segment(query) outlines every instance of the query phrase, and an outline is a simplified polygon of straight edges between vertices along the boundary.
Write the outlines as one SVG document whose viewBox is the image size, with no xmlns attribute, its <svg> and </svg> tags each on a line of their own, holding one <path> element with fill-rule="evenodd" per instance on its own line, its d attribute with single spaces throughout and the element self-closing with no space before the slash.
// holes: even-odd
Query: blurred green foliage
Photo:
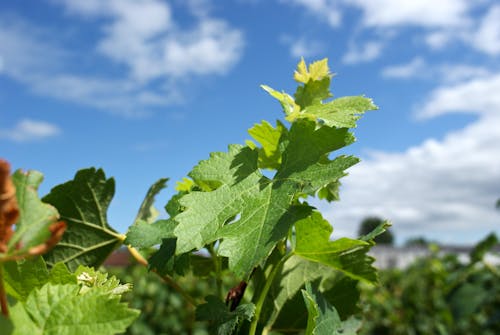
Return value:
<svg viewBox="0 0 500 335">
<path fill-rule="evenodd" d="M 128 303 L 131 307 L 139 309 L 141 313 L 138 319 L 127 330 L 126 335 L 161 335 L 174 334 L 185 335 L 189 334 L 198 335 L 208 335 L 206 324 L 194 321 L 194 307 L 190 306 L 180 294 L 166 284 L 160 277 L 153 273 L 150 273 L 143 265 L 132 265 L 125 268 L 112 268 L 107 270 L 118 277 L 121 281 L 125 282 L 134 283 L 133 291 L 123 296 L 123 300 Z M 201 300 L 212 289 L 207 282 L 190 276 L 179 278 L 180 283 L 193 298 Z"/>
<path fill-rule="evenodd" d="M 380 286 L 363 286 L 361 295 L 364 323 L 360 333 L 366 335 L 383 335 L 387 334 L 402 335 L 438 334 L 443 335 L 475 334 L 488 335 L 500 334 L 500 267 L 489 264 L 483 260 L 486 251 L 499 242 L 494 235 L 490 235 L 471 252 L 469 262 L 465 264 L 461 263 L 456 255 L 441 255 L 436 247 L 432 248 L 431 256 L 419 260 L 404 270 L 393 269 L 380 272 Z"/>
</svg>

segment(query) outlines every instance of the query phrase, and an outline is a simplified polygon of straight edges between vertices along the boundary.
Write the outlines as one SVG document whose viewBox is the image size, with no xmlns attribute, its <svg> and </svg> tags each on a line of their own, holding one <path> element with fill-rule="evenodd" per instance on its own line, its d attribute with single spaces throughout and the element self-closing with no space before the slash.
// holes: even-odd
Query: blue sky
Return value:
<svg viewBox="0 0 500 335">
<path fill-rule="evenodd" d="M 0 156 L 10 161 L 14 168 L 37 169 L 46 175 L 40 193 L 47 193 L 54 186 L 72 178 L 77 169 L 93 166 L 100 167 L 116 179 L 116 194 L 109 213 L 109 222 L 120 231 L 126 231 L 149 185 L 161 177 L 170 177 L 169 187 L 157 200 L 160 208 L 174 192 L 174 184 L 212 151 L 224 151 L 229 143 L 242 143 L 250 137 L 245 130 L 264 119 L 272 121 L 282 116 L 279 105 L 258 86 L 262 84 L 293 93 L 296 87 L 291 75 L 301 55 L 308 61 L 328 57 L 334 73 L 332 89 L 336 96 L 366 94 L 381 108 L 364 116 L 355 132 L 358 141 L 346 151 L 363 158 L 344 180 L 339 204 L 316 203 L 333 225 L 337 236 L 355 236 L 360 220 L 372 214 L 390 219 L 399 242 L 416 235 L 448 243 L 474 243 L 491 231 L 500 232 L 500 212 L 493 207 L 500 194 L 500 5 L 497 1 L 439 0 L 308 0 L 224 0 L 172 0 L 51 0 L 43 1 L 2 1 L 0 5 Z"/>
</svg>

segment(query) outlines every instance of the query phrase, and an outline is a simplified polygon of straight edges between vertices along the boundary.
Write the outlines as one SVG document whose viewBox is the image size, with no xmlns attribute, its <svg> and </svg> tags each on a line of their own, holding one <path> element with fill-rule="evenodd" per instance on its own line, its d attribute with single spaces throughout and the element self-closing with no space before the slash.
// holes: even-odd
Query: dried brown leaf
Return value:
<svg viewBox="0 0 500 335">
<path fill-rule="evenodd" d="M 16 190 L 10 175 L 10 165 L 7 161 L 0 159 L 0 253 L 7 252 L 7 244 L 14 232 L 13 227 L 12 226 L 17 222 L 20 213 L 16 198 Z"/>
</svg>

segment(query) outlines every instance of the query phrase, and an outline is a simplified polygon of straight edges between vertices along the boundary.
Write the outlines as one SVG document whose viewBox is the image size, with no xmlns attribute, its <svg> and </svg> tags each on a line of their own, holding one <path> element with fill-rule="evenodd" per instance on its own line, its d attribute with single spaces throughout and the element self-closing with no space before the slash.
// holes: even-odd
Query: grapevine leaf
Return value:
<svg viewBox="0 0 500 335">
<path fill-rule="evenodd" d="M 327 58 L 314 62 L 310 64 L 308 70 L 305 62 L 303 57 L 297 66 L 297 69 L 294 74 L 294 78 L 297 82 L 306 84 L 310 81 L 320 81 L 326 77 L 330 77 L 330 71 L 328 65 L 328 60 Z"/>
<path fill-rule="evenodd" d="M 244 320 L 251 320 L 255 311 L 255 306 L 251 303 L 239 305 L 234 311 L 230 311 L 227 305 L 214 296 L 206 296 L 206 303 L 198 306 L 196 310 L 196 319 L 202 321 L 210 321 L 211 334 L 224 335 L 231 335 L 240 322 Z"/>
<path fill-rule="evenodd" d="M 67 223 L 68 228 L 61 242 L 49 253 L 44 256 L 49 267 L 58 262 L 64 262 L 73 272 L 80 264 L 97 267 L 106 259 L 111 252 L 121 244 L 122 239 L 118 233 L 108 225 L 106 212 L 114 193 L 114 179 L 106 179 L 102 169 L 88 168 L 77 172 L 74 179 L 53 188 L 49 194 L 42 199 L 57 208 L 62 218 Z"/>
<path fill-rule="evenodd" d="M 9 295 L 20 301 L 25 301 L 31 291 L 41 287 L 47 283 L 58 284 L 76 284 L 76 278 L 74 274 L 70 273 L 63 263 L 57 263 L 49 272 L 45 263 L 41 255 L 33 258 L 19 261 L 6 262 L 4 266 L 4 277 L 6 290 Z"/>
<path fill-rule="evenodd" d="M 16 226 L 16 230 L 9 242 L 8 246 L 11 252 L 17 254 L 22 254 L 34 248 L 42 245 L 50 239 L 52 234 L 50 228 L 55 224 L 59 217 L 58 211 L 52 206 L 44 203 L 38 198 L 37 190 L 43 179 L 43 175 L 39 172 L 35 171 L 31 171 L 24 173 L 19 170 L 17 170 L 12 177 L 16 190 L 17 201 L 20 211 L 20 216 Z"/>
<path fill-rule="evenodd" d="M 148 248 L 160 244 L 164 238 L 174 237 L 173 232 L 176 222 L 171 219 L 165 220 L 159 220 L 151 224 L 140 220 L 134 225 L 129 228 L 125 242 L 125 243 L 130 245 L 136 248 Z"/>
<path fill-rule="evenodd" d="M 352 96 L 348 97 L 341 97 L 324 104 L 317 104 L 307 107 L 303 112 L 291 114 L 286 119 L 291 122 L 297 119 L 302 118 L 313 120 L 319 120 L 328 126 L 342 128 L 352 128 L 356 127 L 356 122 L 364 112 L 377 109 L 378 107 L 374 105 L 371 99 L 361 96 Z"/>
<path fill-rule="evenodd" d="M 6 290 L 9 295 L 20 301 L 25 301 L 31 291 L 42 286 L 48 282 L 49 278 L 49 272 L 42 258 L 39 256 L 32 259 L 27 260 L 6 262 L 4 266 L 4 275 Z"/>
<path fill-rule="evenodd" d="M 301 110 L 299 105 L 295 103 L 294 99 L 289 95 L 288 94 L 283 92 L 279 92 L 266 85 L 261 85 L 261 87 L 273 97 L 279 101 L 282 107 L 285 114 L 286 115 L 297 113 Z"/>
<path fill-rule="evenodd" d="M 287 133 L 287 128 L 278 120 L 276 128 L 275 128 L 266 121 L 262 121 L 260 124 L 256 124 L 248 130 L 249 134 L 262 146 L 259 150 L 259 168 L 275 169 L 279 168 L 281 161 L 280 139 Z"/>
<path fill-rule="evenodd" d="M 355 279 L 370 282 L 377 282 L 376 270 L 372 265 L 374 259 L 366 255 L 369 249 L 370 243 L 365 241 L 343 238 L 333 241 L 329 240 L 331 233 L 333 229 L 328 221 L 324 220 L 319 212 L 313 212 L 311 216 L 296 223 L 296 244 L 294 253 L 302 258 L 329 266 Z"/>
<path fill-rule="evenodd" d="M 57 285 L 47 284 L 38 289 L 32 291 L 25 302 L 19 302 L 12 309 L 12 321 L 15 329 L 13 335 L 23 335 L 27 334 L 36 335 L 91 335 L 98 334 L 102 335 L 122 333 L 135 319 L 140 311 L 129 309 L 125 303 L 119 303 L 120 297 L 103 293 L 99 290 L 92 290 L 84 294 L 79 294 L 80 285 Z"/>
<path fill-rule="evenodd" d="M 237 275 L 245 277 L 268 255 L 277 242 L 285 237 L 290 227 L 295 221 L 309 214 L 309 206 L 295 206 L 296 197 L 305 193 L 313 195 L 318 189 L 335 181 L 345 175 L 344 170 L 356 163 L 358 158 L 346 156 L 340 156 L 331 161 L 326 157 L 329 153 L 352 142 L 352 136 L 346 130 L 327 127 L 316 129 L 314 122 L 299 121 L 292 125 L 282 157 L 282 163 L 273 180 L 263 176 L 257 167 L 258 153 L 249 147 L 231 146 L 228 153 L 212 154 L 210 159 L 202 162 L 193 170 L 198 173 L 190 175 L 195 181 L 218 186 L 216 190 L 209 192 L 192 192 L 180 198 L 179 203 L 185 210 L 174 218 L 179 224 L 174 230 L 177 240 L 177 254 L 188 252 L 220 239 L 219 255 L 229 257 L 229 266 Z M 203 175 L 202 171 L 207 171 L 207 176 Z M 238 220 L 230 221 L 239 216 Z"/>
<path fill-rule="evenodd" d="M 330 83 L 330 78 L 331 77 L 327 76 L 320 80 L 309 81 L 309 82 L 302 86 L 298 86 L 295 95 L 294 93 L 295 100 L 302 110 L 312 105 L 321 104 L 323 100 L 332 97 L 329 89 Z"/>
<path fill-rule="evenodd" d="M 306 286 L 306 290 L 302 290 L 303 297 L 308 311 L 308 315 L 307 328 L 305 334 L 308 335 L 355 335 L 360 327 L 361 326 L 361 322 L 353 318 L 351 318 L 345 321 L 341 321 L 339 314 L 333 306 L 328 303 L 321 293 L 316 290 L 313 290 L 309 282 Z"/>
<path fill-rule="evenodd" d="M 181 181 L 176 182 L 176 190 L 182 192 L 189 192 L 192 188 L 194 186 L 194 182 L 190 179 L 184 177 Z"/>
<path fill-rule="evenodd" d="M 359 238 L 360 240 L 365 241 L 373 245 L 375 244 L 374 239 L 378 236 L 385 232 L 391 225 L 389 221 L 383 221 L 382 223 L 377 226 L 374 230 L 367 234 Z"/>
<path fill-rule="evenodd" d="M 156 196 L 161 190 L 165 188 L 168 178 L 161 178 L 152 185 L 149 189 L 141 205 L 135 220 L 134 219 L 134 224 L 140 221 L 144 221 L 149 223 L 153 222 L 159 214 L 157 210 L 154 208 L 153 204 Z"/>
<path fill-rule="evenodd" d="M 98 271 L 93 268 L 88 267 L 80 265 L 75 272 L 77 280 L 81 287 L 79 294 L 85 294 L 93 290 L 99 290 L 102 292 L 107 294 L 118 295 L 131 291 L 132 285 L 130 284 L 121 284 L 119 280 L 114 276 L 108 277 L 109 274 L 104 272 Z"/>
<path fill-rule="evenodd" d="M 271 287 L 265 304 L 263 308 L 263 318 L 268 319 L 267 324 L 272 325 L 287 302 L 296 295 L 306 282 L 312 282 L 321 278 L 327 278 L 335 272 L 329 267 L 316 262 L 311 262 L 294 255 L 287 260 L 283 266 L 280 272 L 275 278 Z"/>
<path fill-rule="evenodd" d="M 76 284 L 77 282 L 76 276 L 68 270 L 68 269 L 64 263 L 59 262 L 54 265 L 51 269 L 49 275 L 49 282 L 53 284 Z"/>
</svg>

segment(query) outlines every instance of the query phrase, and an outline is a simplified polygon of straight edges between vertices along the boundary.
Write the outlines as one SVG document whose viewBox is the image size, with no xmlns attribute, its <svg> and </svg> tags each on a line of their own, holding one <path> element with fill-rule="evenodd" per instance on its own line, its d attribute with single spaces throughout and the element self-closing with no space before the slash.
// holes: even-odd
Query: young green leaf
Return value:
<svg viewBox="0 0 500 335">
<path fill-rule="evenodd" d="M 353 96 L 349 97 L 342 97 L 323 104 L 316 104 L 306 107 L 305 110 L 299 113 L 290 114 L 286 119 L 291 122 L 303 118 L 311 120 L 319 120 L 327 126 L 341 128 L 352 128 L 356 127 L 356 122 L 365 111 L 376 110 L 378 107 L 374 105 L 371 99 L 361 96 Z"/>
<path fill-rule="evenodd" d="M 325 78 L 331 76 L 328 64 L 328 60 L 327 58 L 311 63 L 308 69 L 305 62 L 303 57 L 299 63 L 298 62 L 297 68 L 294 74 L 294 78 L 297 82 L 306 84 L 311 81 L 320 81 Z"/>
<path fill-rule="evenodd" d="M 119 296 L 106 294 L 99 290 L 92 290 L 85 294 L 79 294 L 80 285 L 59 285 L 47 284 L 30 293 L 25 302 L 18 302 L 12 309 L 12 321 L 14 325 L 14 331 L 12 335 L 72 335 L 76 334 L 83 335 L 111 335 L 121 333 L 138 317 L 139 311 L 130 309 L 124 303 L 120 303 Z"/>
<path fill-rule="evenodd" d="M 106 216 L 107 209 L 114 194 L 114 179 L 106 179 L 104 172 L 100 169 L 88 168 L 77 172 L 74 179 L 53 188 L 49 194 L 42 199 L 58 209 L 62 219 L 67 223 L 68 227 L 60 243 L 50 252 L 44 256 L 48 265 L 52 266 L 58 262 L 64 262 L 72 272 L 81 264 L 96 267 L 102 264 L 112 251 L 122 243 L 122 238 L 116 231 L 109 226 Z"/>
<path fill-rule="evenodd" d="M 319 212 L 313 212 L 311 216 L 296 223 L 296 244 L 294 253 L 302 258 L 329 266 L 355 279 L 370 282 L 377 282 L 376 270 L 372 265 L 374 259 L 366 254 L 368 252 L 370 244 L 366 241 L 343 238 L 334 241 L 330 241 L 330 236 L 333 230 L 328 221 L 324 220 Z"/>
<path fill-rule="evenodd" d="M 132 286 L 131 284 L 121 284 L 119 280 L 114 276 L 108 277 L 108 273 L 98 271 L 93 268 L 88 267 L 84 266 L 79 266 L 75 272 L 75 274 L 77 281 L 81 286 L 79 293 L 82 294 L 86 294 L 86 293 L 94 290 L 98 290 L 107 294 L 117 295 L 121 295 L 131 290 Z"/>
<path fill-rule="evenodd" d="M 249 134 L 259 143 L 261 144 L 261 148 L 259 148 L 259 168 L 272 169 L 278 170 L 281 162 L 281 154 L 280 145 L 283 141 L 282 137 L 286 135 L 288 131 L 282 123 L 278 121 L 275 129 L 269 122 L 263 121 L 259 124 L 256 124 L 248 130 Z"/>
</svg>

